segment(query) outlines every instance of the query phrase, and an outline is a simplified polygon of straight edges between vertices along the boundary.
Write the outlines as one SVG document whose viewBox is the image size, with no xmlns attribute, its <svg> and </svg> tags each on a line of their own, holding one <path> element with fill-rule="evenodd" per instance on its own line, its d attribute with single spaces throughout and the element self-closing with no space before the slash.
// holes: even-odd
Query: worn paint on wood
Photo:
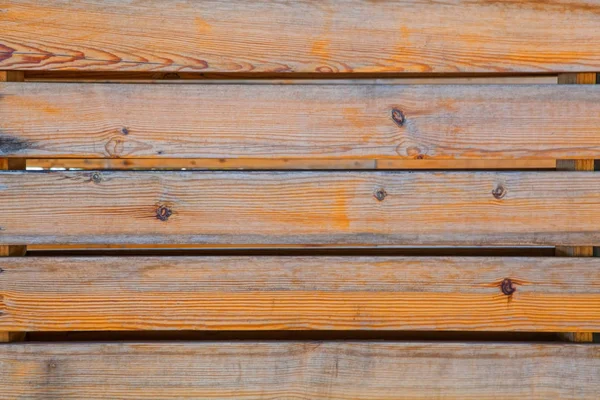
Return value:
<svg viewBox="0 0 600 400">
<path fill-rule="evenodd" d="M 257 2 L 241 0 L 219 1 L 148 0 L 143 2 L 103 1 L 84 0 L 72 3 L 58 0 L 11 0 L 0 5 L 0 69 L 75 69 L 80 70 L 242 72 L 315 72 L 322 73 L 367 72 L 549 72 L 578 72 L 600 70 L 600 55 L 597 47 L 600 4 L 597 0 L 582 0 L 543 2 L 533 0 L 508 2 L 455 0 L 447 2 L 407 0 L 403 1 L 337 0 L 287 2 L 272 0 Z"/>
<path fill-rule="evenodd" d="M 475 85 L 425 85 L 421 86 L 383 85 L 126 85 L 91 84 L 0 83 L 0 154 L 6 157 L 51 158 L 71 157 L 76 158 L 209 158 L 217 161 L 231 159 L 292 159 L 318 160 L 333 159 L 365 161 L 378 159 L 393 166 L 396 161 L 512 159 L 600 158 L 600 88 L 592 86 L 526 85 L 481 86 Z"/>
<path fill-rule="evenodd" d="M 594 245 L 600 243 L 600 175 L 586 172 L 239 172 L 152 172 L 148 171 L 110 172 L 14 172 L 0 172 L 3 207 L 12 211 L 3 215 L 0 241 L 9 244 L 128 243 L 236 244 L 447 245 Z"/>
<path fill-rule="evenodd" d="M 100 399 L 213 398 L 236 399 L 289 398 L 302 399 L 429 399 L 437 395 L 449 400 L 514 398 L 540 399 L 596 399 L 600 389 L 600 347 L 595 345 L 568 344 L 482 343 L 363 342 L 250 342 L 153 343 L 65 343 L 10 345 L 0 346 L 0 374 L 4 378 L 2 396 L 9 398 L 29 397 L 70 399 L 91 398 Z"/>
<path fill-rule="evenodd" d="M 600 259 L 467 257 L 274 257 L 239 256 L 235 257 L 112 257 L 58 258 L 36 257 L 0 259 L 0 329 L 28 331 L 173 330 L 274 330 L 287 329 L 366 330 L 559 331 L 600 330 Z"/>
</svg>

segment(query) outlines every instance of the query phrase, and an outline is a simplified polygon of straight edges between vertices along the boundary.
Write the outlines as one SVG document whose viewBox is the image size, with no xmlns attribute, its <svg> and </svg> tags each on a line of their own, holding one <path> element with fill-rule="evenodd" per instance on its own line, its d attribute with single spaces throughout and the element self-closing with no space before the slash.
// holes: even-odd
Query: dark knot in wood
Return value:
<svg viewBox="0 0 600 400">
<path fill-rule="evenodd" d="M 379 201 L 383 201 L 387 196 L 387 192 L 382 188 L 378 189 L 374 192 L 374 197 Z"/>
<path fill-rule="evenodd" d="M 162 205 L 158 207 L 156 211 L 156 218 L 162 221 L 167 221 L 172 214 L 172 210 L 169 207 Z"/>
<path fill-rule="evenodd" d="M 507 278 L 505 278 L 501 283 L 500 288 L 501 286 L 502 293 L 508 296 L 513 294 L 516 290 L 516 288 L 513 283 L 511 279 Z"/>
<path fill-rule="evenodd" d="M 404 113 L 400 110 L 396 108 L 393 108 L 391 112 L 391 116 L 393 121 L 400 127 L 401 127 L 405 124 L 406 120 Z"/>
<path fill-rule="evenodd" d="M 506 190 L 503 185 L 499 185 L 494 189 L 492 191 L 492 195 L 497 199 L 501 199 L 505 196 L 507 191 Z"/>
<path fill-rule="evenodd" d="M 91 174 L 91 179 L 94 183 L 98 184 L 102 182 L 103 178 L 102 174 L 99 172 L 95 172 Z"/>
</svg>

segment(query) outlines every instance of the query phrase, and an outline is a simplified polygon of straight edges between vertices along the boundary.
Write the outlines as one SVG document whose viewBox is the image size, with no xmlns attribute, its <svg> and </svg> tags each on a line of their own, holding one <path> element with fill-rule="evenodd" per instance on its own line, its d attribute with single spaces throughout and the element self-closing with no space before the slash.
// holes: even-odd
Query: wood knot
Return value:
<svg viewBox="0 0 600 400">
<path fill-rule="evenodd" d="M 499 184 L 496 188 L 492 190 L 492 195 L 497 199 L 501 199 L 506 195 L 507 191 L 504 186 Z"/>
<path fill-rule="evenodd" d="M 400 110 L 396 108 L 393 108 L 391 112 L 391 116 L 392 120 L 396 123 L 397 126 L 401 127 L 405 124 L 406 120 L 404 113 Z"/>
<path fill-rule="evenodd" d="M 172 214 L 172 210 L 169 207 L 162 205 L 158 207 L 156 211 L 156 218 L 162 221 L 167 221 Z"/>
<path fill-rule="evenodd" d="M 379 201 L 383 201 L 388 195 L 384 188 L 378 188 L 374 193 L 374 197 Z"/>
<path fill-rule="evenodd" d="M 507 278 L 506 278 L 501 282 L 500 286 L 503 294 L 504 294 L 508 296 L 512 295 L 516 290 L 516 288 L 513 283 L 511 279 Z"/>
<path fill-rule="evenodd" d="M 97 184 L 101 183 L 103 181 L 103 177 L 101 173 L 99 172 L 93 172 L 91 176 L 91 181 L 92 181 Z"/>
<path fill-rule="evenodd" d="M 124 135 L 129 135 L 129 131 L 127 127 L 123 127 L 121 130 L 121 133 Z"/>
</svg>

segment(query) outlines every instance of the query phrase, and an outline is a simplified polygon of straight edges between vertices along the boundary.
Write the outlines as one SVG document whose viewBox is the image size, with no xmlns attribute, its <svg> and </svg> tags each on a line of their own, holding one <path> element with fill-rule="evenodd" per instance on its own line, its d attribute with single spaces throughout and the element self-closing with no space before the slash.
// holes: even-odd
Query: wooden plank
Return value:
<svg viewBox="0 0 600 400">
<path fill-rule="evenodd" d="M 600 157 L 600 91 L 596 86 L 528 85 L 485 86 L 463 85 L 403 86 L 399 85 L 134 85 L 24 83 L 0 83 L 0 153 L 6 157 L 50 158 L 131 158 L 291 159 L 400 160 L 559 159 Z"/>
<path fill-rule="evenodd" d="M 600 329 L 600 261 L 594 258 L 573 260 L 553 257 L 522 258 L 436 257 L 237 257 L 36 257 L 0 259 L 0 329 L 15 331 L 190 330 L 413 330 L 582 332 Z"/>
<path fill-rule="evenodd" d="M 6 398 L 26 397 L 71 399 L 76 398 L 112 399 L 169 398 L 222 398 L 245 399 L 281 398 L 316 399 L 429 399 L 433 396 L 448 399 L 486 399 L 511 398 L 544 399 L 596 399 L 600 389 L 600 347 L 593 345 L 569 344 L 532 344 L 391 342 L 250 342 L 159 343 L 93 343 L 4 345 L 0 347 L 0 372 L 4 378 L 2 395 Z"/>
<path fill-rule="evenodd" d="M 135 2 L 82 0 L 75 3 L 60 1 L 12 0 L 1 4 L 0 69 L 39 70 L 133 71 L 268 72 L 370 73 L 407 72 L 449 73 L 462 72 L 582 72 L 600 70 L 600 55 L 597 48 L 600 3 L 596 0 L 575 0 L 567 2 L 492 2 L 456 0 L 450 2 L 338 0 L 283 2 L 275 0 L 252 2 L 241 0 L 201 2 L 185 2 L 177 0 L 150 0 Z"/>
<path fill-rule="evenodd" d="M 0 241 L 6 244 L 128 243 L 133 244 L 259 244 L 348 245 L 359 244 L 382 245 L 463 245 L 467 246 L 504 245 L 594 245 L 600 243 L 600 175 L 586 172 L 220 172 L 179 171 L 163 172 L 138 171 L 120 172 L 13 172 L 0 172 L 3 207 L 11 212 L 3 214 Z"/>
<path fill-rule="evenodd" d="M 487 159 L 473 160 L 469 159 L 451 160 L 419 159 L 380 160 L 358 159 L 264 159 L 203 159 L 135 158 L 112 158 L 92 159 L 62 158 L 44 158 L 42 159 L 27 159 L 27 165 L 29 169 L 70 169 L 97 170 L 101 169 L 116 170 L 173 170 L 177 169 L 196 170 L 238 170 L 242 169 L 259 170 L 279 170 L 283 169 L 306 170 L 320 169 L 324 170 L 395 169 L 423 169 L 427 170 L 442 169 L 506 169 L 511 170 L 534 169 L 545 169 L 552 170 L 556 169 L 556 159 L 517 159 L 507 160 Z"/>
</svg>

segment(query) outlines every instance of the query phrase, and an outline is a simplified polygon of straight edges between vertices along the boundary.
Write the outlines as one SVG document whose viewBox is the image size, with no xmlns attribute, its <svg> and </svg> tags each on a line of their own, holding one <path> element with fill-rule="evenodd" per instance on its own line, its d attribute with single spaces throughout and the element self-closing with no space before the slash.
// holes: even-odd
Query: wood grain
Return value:
<svg viewBox="0 0 600 400">
<path fill-rule="evenodd" d="M 0 172 L 0 186 L 3 207 L 10 211 L 3 214 L 0 233 L 0 242 L 7 244 L 127 243 L 134 244 L 260 244 L 347 245 L 360 244 L 383 245 L 520 245 L 594 245 L 600 243 L 600 175 L 586 172 L 201 172 L 144 172 L 140 171 L 120 172 L 12 172 Z"/>
<path fill-rule="evenodd" d="M 119 85 L 97 84 L 0 83 L 0 154 L 6 157 L 50 158 L 127 158 L 134 157 L 234 159 L 306 159 L 389 160 L 393 163 L 398 160 L 563 159 L 600 157 L 600 89 L 593 86 L 529 85 L 404 85 Z"/>
<path fill-rule="evenodd" d="M 1 398 L 115 399 L 202 398 L 252 399 L 279 398 L 310 399 L 429 399 L 433 397 L 448 399 L 485 399 L 512 398 L 543 399 L 596 399 L 600 389 L 600 347 L 593 345 L 569 344 L 532 344 L 388 342 L 217 342 L 189 343 L 92 343 L 4 345 L 0 347 L 0 373 L 4 378 Z"/>
<path fill-rule="evenodd" d="M 600 4 L 597 0 L 543 1 L 534 0 L 508 2 L 456 0 L 447 2 L 406 0 L 402 1 L 380 0 L 269 1 L 249 2 L 244 0 L 216 1 L 149 0 L 137 2 L 82 0 L 74 3 L 61 1 L 12 0 L 1 3 L 0 69 L 36 70 L 77 70 L 241 72 L 316 72 L 320 73 L 373 72 L 574 72 L 594 71 L 600 69 L 600 55 L 597 48 Z"/>
<path fill-rule="evenodd" d="M 406 330 L 563 332 L 600 330 L 600 260 L 591 258 L 574 260 L 552 257 L 519 258 L 487 257 L 270 257 L 241 256 L 237 257 L 38 257 L 0 259 L 0 330 L 22 331 L 183 330 Z"/>
</svg>

